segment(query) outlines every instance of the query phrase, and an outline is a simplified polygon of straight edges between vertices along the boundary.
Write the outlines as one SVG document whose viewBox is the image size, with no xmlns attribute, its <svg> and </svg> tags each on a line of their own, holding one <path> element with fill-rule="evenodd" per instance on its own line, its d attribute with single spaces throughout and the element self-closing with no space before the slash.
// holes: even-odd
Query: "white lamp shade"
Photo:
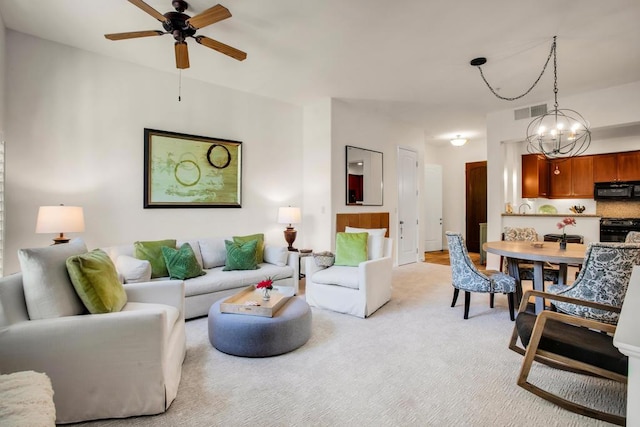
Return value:
<svg viewBox="0 0 640 427">
<path fill-rule="evenodd" d="M 301 222 L 301 212 L 300 208 L 296 207 L 280 207 L 278 213 L 278 223 L 285 224 L 296 224 Z"/>
<path fill-rule="evenodd" d="M 451 144 L 455 146 L 462 146 L 467 143 L 467 139 L 462 138 L 458 136 L 458 137 L 451 140 L 450 141 Z"/>
<path fill-rule="evenodd" d="M 76 232 L 83 232 L 85 228 L 83 212 L 83 208 L 74 206 L 61 206 L 41 206 L 38 213 L 36 229 L 36 233 L 53 233 Z"/>
</svg>

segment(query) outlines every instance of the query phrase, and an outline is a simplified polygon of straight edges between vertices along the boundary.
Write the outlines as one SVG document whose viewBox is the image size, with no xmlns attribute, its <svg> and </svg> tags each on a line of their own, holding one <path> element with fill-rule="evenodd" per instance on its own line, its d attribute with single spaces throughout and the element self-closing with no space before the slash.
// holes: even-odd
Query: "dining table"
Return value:
<svg viewBox="0 0 640 427">
<path fill-rule="evenodd" d="M 567 283 L 567 265 L 583 265 L 587 245 L 576 243 L 568 243 L 565 250 L 560 248 L 559 242 L 504 241 L 490 241 L 483 244 L 483 249 L 487 252 L 505 257 L 507 261 L 508 274 L 516 279 L 516 295 L 517 301 L 521 301 L 522 295 L 518 264 L 522 259 L 533 263 L 533 290 L 544 291 L 544 278 L 543 274 L 545 263 L 558 264 L 559 268 L 558 284 L 562 285 Z M 544 308 L 544 300 L 536 297 L 535 304 L 535 312 L 540 313 Z"/>
</svg>

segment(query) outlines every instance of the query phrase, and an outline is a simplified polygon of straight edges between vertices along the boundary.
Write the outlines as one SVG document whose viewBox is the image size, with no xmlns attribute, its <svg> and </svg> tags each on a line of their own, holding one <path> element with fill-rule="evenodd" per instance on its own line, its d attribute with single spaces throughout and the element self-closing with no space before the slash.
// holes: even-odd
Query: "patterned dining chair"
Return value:
<svg viewBox="0 0 640 427">
<path fill-rule="evenodd" d="M 503 230 L 503 241 L 526 241 L 535 242 L 540 240 L 537 232 L 534 228 L 528 227 L 513 227 L 505 226 Z M 533 280 L 533 265 L 529 262 L 520 260 L 518 263 L 519 280 Z M 559 269 L 555 269 L 552 265 L 547 263 L 547 264 L 543 269 L 543 278 L 545 282 L 551 282 L 557 285 L 559 276 Z M 504 273 L 508 273 L 506 258 L 502 257 L 502 270 Z"/>
<path fill-rule="evenodd" d="M 640 243 L 640 232 L 636 231 L 631 231 L 626 235 L 625 242 L 626 243 Z"/>
<path fill-rule="evenodd" d="M 634 265 L 640 265 L 640 243 L 620 243 L 601 242 L 588 244 L 583 265 L 574 284 L 568 286 L 562 285 L 551 285 L 547 291 L 552 294 L 561 295 L 587 301 L 591 301 L 616 307 L 621 307 L 624 299 L 631 274 Z M 559 301 L 552 301 L 553 306 L 560 312 L 611 324 L 617 323 L 618 313 L 600 310 Z"/>
<path fill-rule="evenodd" d="M 513 322 L 515 318 L 515 302 L 516 282 L 514 278 L 501 272 L 497 272 L 486 275 L 479 271 L 470 259 L 464 240 L 461 234 L 447 231 L 446 234 L 449 251 L 450 262 L 452 273 L 452 284 L 454 288 L 454 292 L 451 307 L 455 307 L 460 290 L 465 291 L 465 296 L 464 319 L 468 319 L 471 292 L 490 293 L 490 307 L 493 308 L 493 295 L 496 293 L 503 293 L 507 294 L 510 318 Z"/>
</svg>

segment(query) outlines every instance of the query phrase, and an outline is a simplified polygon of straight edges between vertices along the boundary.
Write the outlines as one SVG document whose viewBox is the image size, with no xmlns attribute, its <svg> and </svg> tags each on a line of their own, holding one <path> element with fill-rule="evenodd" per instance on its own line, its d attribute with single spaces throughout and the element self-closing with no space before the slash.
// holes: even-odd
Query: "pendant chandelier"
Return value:
<svg viewBox="0 0 640 427">
<path fill-rule="evenodd" d="M 486 58 L 475 58 L 470 63 L 479 69 L 482 79 L 494 95 L 500 99 L 512 101 L 524 97 L 535 87 L 544 73 L 551 58 L 553 56 L 554 79 L 554 109 L 537 117 L 528 124 L 526 137 L 528 153 L 541 155 L 549 159 L 568 158 L 582 155 L 588 148 L 591 141 L 591 134 L 588 123 L 580 113 L 570 109 L 559 109 L 558 104 L 557 66 L 556 43 L 556 36 L 554 36 L 550 52 L 546 62 L 539 76 L 527 91 L 517 97 L 504 97 L 498 94 L 487 81 L 480 66 L 486 64 Z"/>
</svg>

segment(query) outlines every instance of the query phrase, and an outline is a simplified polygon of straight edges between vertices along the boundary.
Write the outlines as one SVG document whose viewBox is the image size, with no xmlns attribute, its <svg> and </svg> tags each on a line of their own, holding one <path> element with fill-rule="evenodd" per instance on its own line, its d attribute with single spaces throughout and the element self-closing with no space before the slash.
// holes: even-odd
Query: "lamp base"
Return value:
<svg viewBox="0 0 640 427">
<path fill-rule="evenodd" d="M 294 249 L 293 244 L 297 235 L 297 231 L 292 227 L 287 227 L 284 231 L 284 235 L 285 239 L 288 244 L 288 250 L 297 252 L 299 250 L 295 248 Z"/>
<path fill-rule="evenodd" d="M 60 233 L 59 236 L 53 239 L 54 243 L 54 245 L 66 243 L 68 243 L 70 240 L 71 239 L 63 235 L 63 233 Z"/>
</svg>

